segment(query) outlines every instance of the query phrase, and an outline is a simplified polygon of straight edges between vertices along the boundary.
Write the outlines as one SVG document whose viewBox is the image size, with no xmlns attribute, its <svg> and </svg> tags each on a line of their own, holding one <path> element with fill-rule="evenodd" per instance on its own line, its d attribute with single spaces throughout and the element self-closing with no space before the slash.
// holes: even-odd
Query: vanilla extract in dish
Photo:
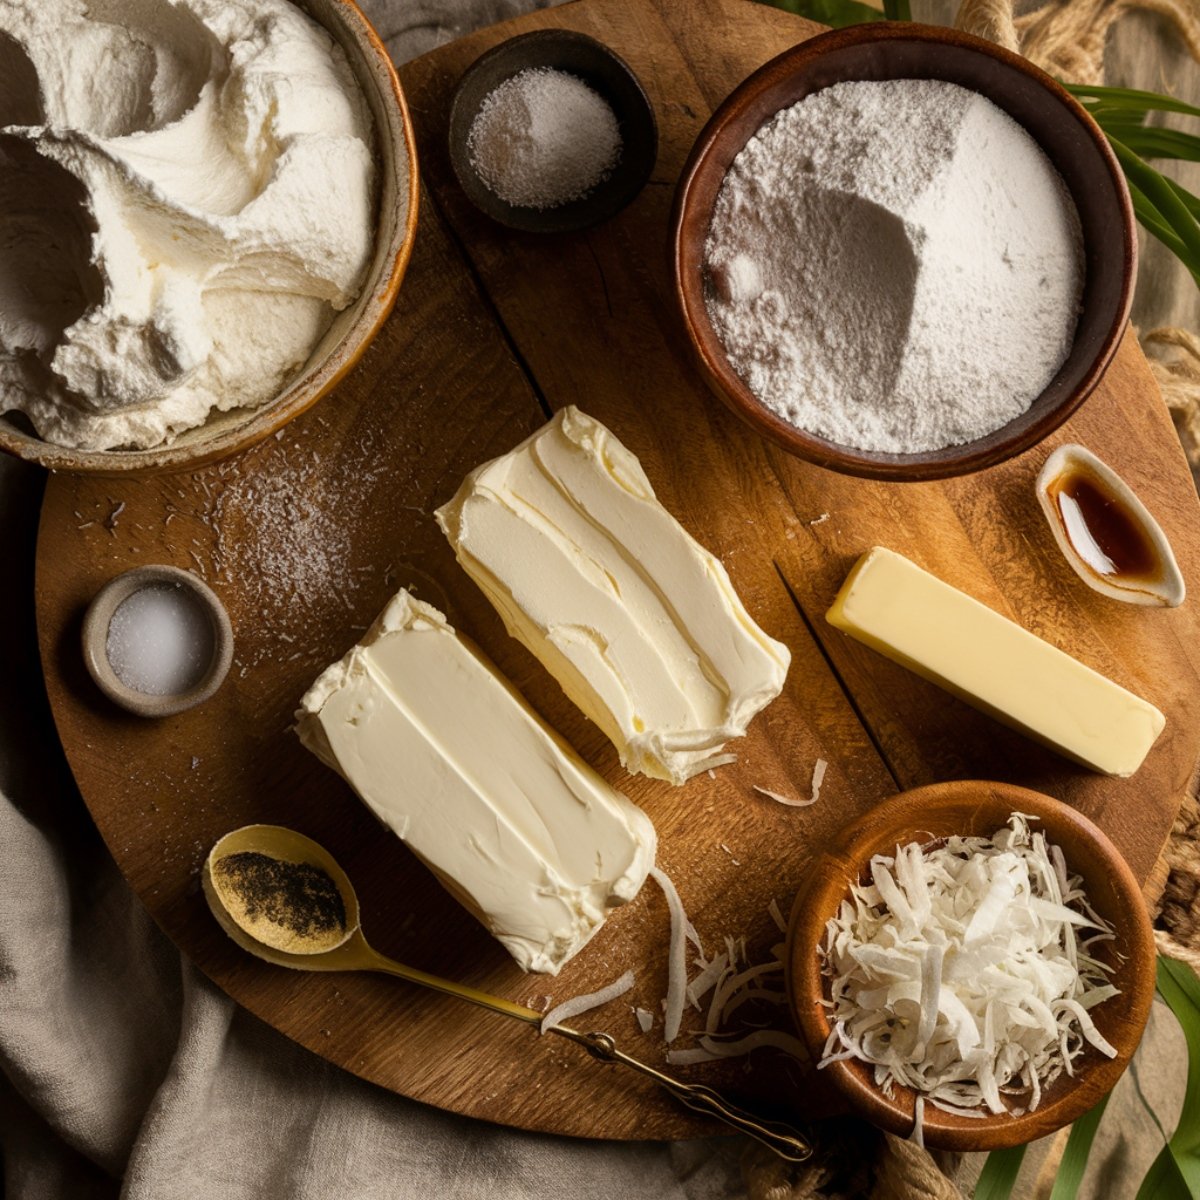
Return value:
<svg viewBox="0 0 1200 1200">
<path fill-rule="evenodd" d="M 201 682 L 211 667 L 216 649 L 216 637 L 211 619 L 191 590 L 179 584 L 151 584 L 134 592 L 119 604 L 110 619 L 106 640 L 106 655 L 117 677 L 126 687 L 146 695 L 173 696 L 191 691 Z"/>
<path fill-rule="evenodd" d="M 1163 568 L 1160 557 L 1149 536 L 1115 493 L 1102 482 L 1098 476 L 1079 463 L 1069 465 L 1048 484 L 1048 492 L 1070 540 L 1080 557 L 1093 572 L 1103 577 L 1139 581 L 1151 581 L 1161 576 Z"/>
<path fill-rule="evenodd" d="M 1035 483 L 1036 496 L 1056 542 L 1075 573 L 1092 589 L 1113 599 L 1145 606 L 1176 607 L 1186 599 L 1186 584 L 1164 531 L 1127 482 L 1106 463 L 1083 445 L 1070 443 L 1059 447 L 1046 459 Z"/>
</svg>

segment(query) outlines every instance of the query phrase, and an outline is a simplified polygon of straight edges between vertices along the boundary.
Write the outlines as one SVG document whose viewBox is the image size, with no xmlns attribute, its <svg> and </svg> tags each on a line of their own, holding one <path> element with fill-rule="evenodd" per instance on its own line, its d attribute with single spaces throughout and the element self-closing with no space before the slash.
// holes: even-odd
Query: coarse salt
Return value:
<svg viewBox="0 0 1200 1200">
<path fill-rule="evenodd" d="M 135 591 L 117 606 L 110 620 L 106 640 L 106 655 L 119 680 L 134 691 L 149 695 L 179 695 L 197 686 L 212 663 L 215 639 L 211 621 L 191 592 L 180 584 L 154 584 Z"/>
</svg>

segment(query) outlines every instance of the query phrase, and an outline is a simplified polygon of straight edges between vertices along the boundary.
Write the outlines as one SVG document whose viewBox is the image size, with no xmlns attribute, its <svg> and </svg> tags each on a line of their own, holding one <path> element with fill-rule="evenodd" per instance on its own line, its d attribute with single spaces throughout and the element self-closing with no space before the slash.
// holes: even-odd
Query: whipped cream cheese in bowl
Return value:
<svg viewBox="0 0 1200 1200">
<path fill-rule="evenodd" d="M 417 204 L 415 145 L 403 95 L 383 45 L 356 6 L 344 0 L 134 0 L 14 0 L 0 8 L 0 448 L 55 469 L 121 474 L 199 466 L 249 446 L 316 402 L 353 365 L 391 309 L 411 251 Z"/>
</svg>

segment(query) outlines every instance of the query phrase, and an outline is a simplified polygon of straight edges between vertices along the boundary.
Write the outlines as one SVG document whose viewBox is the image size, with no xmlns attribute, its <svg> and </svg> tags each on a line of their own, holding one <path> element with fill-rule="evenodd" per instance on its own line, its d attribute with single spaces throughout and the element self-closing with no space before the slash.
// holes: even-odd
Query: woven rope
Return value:
<svg viewBox="0 0 1200 1200">
<path fill-rule="evenodd" d="M 1104 53 L 1111 26 L 1128 13 L 1142 11 L 1156 14 L 1165 19 L 1194 58 L 1200 59 L 1200 6 L 1196 0 L 1054 0 L 1015 18 L 1011 0 L 964 0 L 956 19 L 956 26 L 1020 53 L 1054 76 L 1077 83 L 1098 84 L 1104 82 Z"/>
<path fill-rule="evenodd" d="M 1200 337 L 1186 330 L 1175 328 L 1159 328 L 1139 335 L 1187 456 L 1194 470 L 1200 469 Z"/>
<path fill-rule="evenodd" d="M 964 1200 L 963 1196 L 929 1153 L 906 1140 L 879 1133 L 863 1122 L 850 1120 L 821 1123 L 817 1157 L 808 1163 L 797 1165 L 785 1162 L 757 1143 L 749 1143 L 742 1159 L 743 1175 L 750 1200 L 914 1200 Z"/>
</svg>

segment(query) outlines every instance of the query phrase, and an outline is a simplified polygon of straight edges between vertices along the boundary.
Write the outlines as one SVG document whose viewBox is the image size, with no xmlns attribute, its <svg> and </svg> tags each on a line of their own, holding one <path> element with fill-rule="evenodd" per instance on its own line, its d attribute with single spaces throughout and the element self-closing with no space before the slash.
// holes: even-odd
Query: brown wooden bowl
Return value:
<svg viewBox="0 0 1200 1200">
<path fill-rule="evenodd" d="M 1128 318 L 1136 270 L 1136 237 L 1132 207 L 1123 174 L 1102 132 L 1082 106 L 1049 76 L 1019 56 L 959 31 L 907 23 L 877 23 L 833 31 L 802 43 L 762 66 L 726 99 L 697 138 L 676 192 L 672 234 L 674 284 L 687 332 L 707 383 L 740 418 L 788 451 L 813 463 L 850 474 L 896 481 L 941 479 L 991 466 L 1032 447 L 1059 426 L 1094 389 L 1116 349 Z M 831 441 L 793 426 L 761 403 L 731 366 L 705 308 L 704 250 L 716 198 L 729 166 L 757 130 L 778 111 L 829 85 L 846 80 L 882 80 L 898 78 L 936 79 L 955 83 L 984 95 L 1026 129 L 1060 172 L 1078 208 L 1083 233 L 1086 273 L 1082 305 L 1073 348 L 1057 375 L 1026 412 L 982 439 L 934 451 L 905 455 L 861 450 Z"/>
<path fill-rule="evenodd" d="M 796 899 L 791 916 L 787 952 L 788 989 L 792 1012 L 815 1061 L 819 1061 L 831 1027 L 824 1004 L 830 993 L 818 951 L 827 923 L 875 853 L 893 853 L 897 845 L 955 835 L 990 835 L 1002 827 L 1014 810 L 1036 817 L 1050 842 L 1061 846 L 1070 872 L 1082 876 L 1088 897 L 1098 914 L 1111 923 L 1118 935 L 1095 955 L 1114 968 L 1111 980 L 1122 992 L 1097 1006 L 1091 1014 L 1098 1029 L 1119 1053 L 1111 1060 L 1089 1046 L 1075 1063 L 1075 1077 L 1063 1076 L 1045 1091 L 1038 1109 L 1018 1117 L 988 1114 L 973 1120 L 925 1106 L 924 1137 L 928 1146 L 957 1151 L 980 1151 L 1021 1144 L 1049 1134 L 1076 1120 L 1110 1091 L 1127 1066 L 1144 1030 L 1155 988 L 1156 950 L 1148 914 L 1138 883 L 1120 853 L 1097 826 L 1069 806 L 1040 793 L 1003 783 L 967 781 L 936 784 L 900 793 L 846 827 L 836 846 L 820 857 Z M 823 1069 L 858 1114 L 894 1135 L 909 1136 L 913 1130 L 915 1092 L 897 1085 L 890 1100 L 874 1083 L 872 1067 L 855 1060 L 844 1060 Z"/>
<path fill-rule="evenodd" d="M 376 160 L 380 177 L 375 248 L 357 301 L 338 314 L 312 352 L 305 367 L 278 396 L 256 408 L 214 412 L 202 426 L 184 432 L 168 444 L 145 450 L 84 451 L 56 445 L 39 438 L 11 414 L 0 414 L 0 449 L 51 469 L 108 476 L 144 476 L 174 470 L 195 469 L 245 449 L 278 430 L 330 392 L 342 377 L 355 365 L 391 311 L 410 258 L 417 225 L 419 183 L 415 137 L 405 98 L 391 60 L 380 38 L 353 0 L 297 0 L 298 5 L 334 39 L 344 52 L 373 118 Z"/>
</svg>

